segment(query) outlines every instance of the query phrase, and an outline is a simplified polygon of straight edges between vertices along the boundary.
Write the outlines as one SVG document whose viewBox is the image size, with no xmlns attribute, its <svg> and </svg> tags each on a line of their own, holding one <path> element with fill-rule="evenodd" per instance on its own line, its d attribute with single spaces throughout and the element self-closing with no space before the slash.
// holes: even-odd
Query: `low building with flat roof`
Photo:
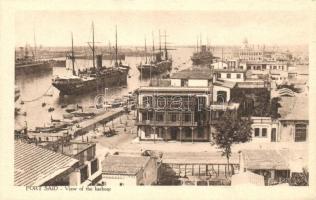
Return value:
<svg viewBox="0 0 316 200">
<path fill-rule="evenodd" d="M 103 185 L 110 186 L 124 186 L 149 185 L 153 185 L 157 183 L 158 169 L 157 159 L 153 157 L 149 156 L 144 156 L 132 154 L 126 155 L 107 155 L 102 162 L 102 179 L 99 183 Z"/>
</svg>

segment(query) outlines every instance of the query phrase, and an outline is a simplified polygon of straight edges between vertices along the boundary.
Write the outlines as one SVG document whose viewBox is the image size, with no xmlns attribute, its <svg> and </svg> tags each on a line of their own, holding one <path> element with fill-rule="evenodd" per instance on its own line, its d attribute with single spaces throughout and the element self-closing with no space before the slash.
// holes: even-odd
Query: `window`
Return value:
<svg viewBox="0 0 316 200">
<path fill-rule="evenodd" d="M 260 135 L 260 129 L 258 128 L 253 129 L 255 130 L 255 137 L 259 137 Z"/>
<path fill-rule="evenodd" d="M 218 73 L 218 78 L 221 78 L 221 73 Z"/>
<path fill-rule="evenodd" d="M 237 79 L 240 79 L 241 78 L 241 74 L 237 74 Z"/>
<path fill-rule="evenodd" d="M 231 78 L 231 74 L 229 73 L 227 73 L 226 77 L 229 78 Z"/>
<path fill-rule="evenodd" d="M 267 137 L 267 128 L 262 128 L 262 137 Z"/>
<path fill-rule="evenodd" d="M 151 131 L 151 127 L 146 127 L 145 130 L 145 136 L 146 138 L 150 137 Z"/>
<path fill-rule="evenodd" d="M 157 113 L 156 117 L 157 119 L 157 121 L 163 121 L 164 119 L 163 113 Z"/>
<path fill-rule="evenodd" d="M 297 142 L 306 141 L 307 135 L 307 125 L 305 124 L 296 124 L 295 127 L 295 142 Z"/>
<path fill-rule="evenodd" d="M 189 114 L 184 114 L 184 121 L 187 122 L 191 121 L 191 115 Z"/>
<path fill-rule="evenodd" d="M 171 121 L 174 122 L 176 121 L 176 114 L 171 114 Z"/>
</svg>

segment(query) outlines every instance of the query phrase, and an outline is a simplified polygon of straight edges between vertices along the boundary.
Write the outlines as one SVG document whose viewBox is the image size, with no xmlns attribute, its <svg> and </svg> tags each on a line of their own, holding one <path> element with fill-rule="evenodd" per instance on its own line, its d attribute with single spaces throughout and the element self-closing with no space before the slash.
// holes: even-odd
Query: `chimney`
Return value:
<svg viewBox="0 0 316 200">
<path fill-rule="evenodd" d="M 98 69 L 102 68 L 102 54 L 96 56 L 97 63 L 97 67 Z"/>
</svg>

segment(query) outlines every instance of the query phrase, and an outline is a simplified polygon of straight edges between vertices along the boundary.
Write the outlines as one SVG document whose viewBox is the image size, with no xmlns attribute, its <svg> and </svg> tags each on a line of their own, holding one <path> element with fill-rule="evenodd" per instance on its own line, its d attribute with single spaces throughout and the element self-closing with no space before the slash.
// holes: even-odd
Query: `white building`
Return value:
<svg viewBox="0 0 316 200">
<path fill-rule="evenodd" d="M 122 155 L 107 155 L 102 163 L 102 179 L 99 183 L 103 185 L 110 186 L 127 186 L 148 185 L 152 185 L 157 183 L 158 173 L 157 161 L 154 157 L 148 156 L 123 155 Z"/>
</svg>

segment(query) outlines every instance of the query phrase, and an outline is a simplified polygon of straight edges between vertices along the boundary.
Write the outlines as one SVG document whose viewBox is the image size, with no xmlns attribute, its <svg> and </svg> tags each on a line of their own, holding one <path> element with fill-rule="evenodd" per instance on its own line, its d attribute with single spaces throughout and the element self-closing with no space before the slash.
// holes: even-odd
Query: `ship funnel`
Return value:
<svg viewBox="0 0 316 200">
<path fill-rule="evenodd" d="M 206 45 L 202 45 L 201 47 L 201 51 L 204 52 L 206 52 Z"/>
<path fill-rule="evenodd" d="M 97 63 L 97 67 L 98 69 L 102 68 L 102 54 L 96 56 Z"/>
</svg>

